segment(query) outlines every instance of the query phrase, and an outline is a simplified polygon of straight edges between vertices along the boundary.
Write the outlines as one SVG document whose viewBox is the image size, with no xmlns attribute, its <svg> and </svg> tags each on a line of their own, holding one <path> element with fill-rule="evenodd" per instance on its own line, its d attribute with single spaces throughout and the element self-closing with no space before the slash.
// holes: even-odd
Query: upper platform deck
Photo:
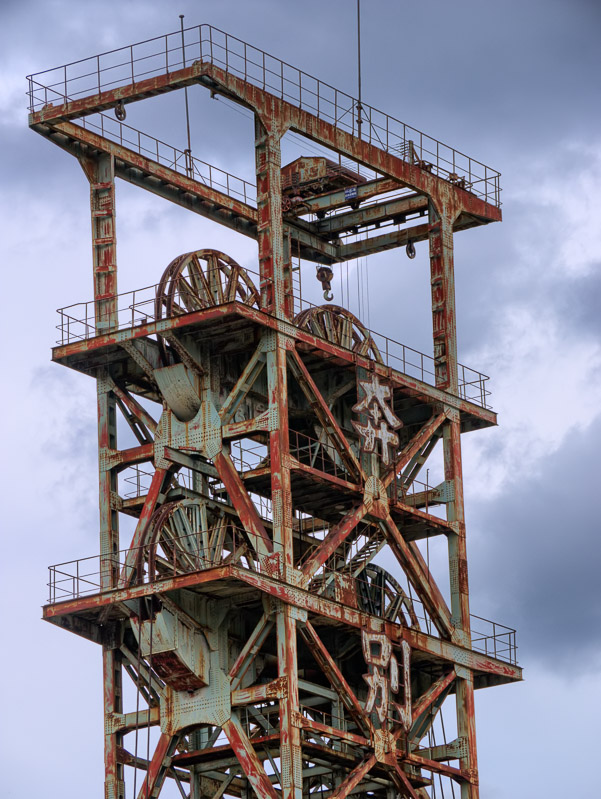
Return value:
<svg viewBox="0 0 601 799">
<path fill-rule="evenodd" d="M 179 31 L 47 70 L 28 76 L 30 125 L 35 128 L 52 127 L 108 109 L 193 84 L 200 84 L 257 111 L 271 97 L 295 109 L 301 114 L 290 116 L 290 127 L 390 177 L 402 179 L 405 184 L 429 194 L 444 180 L 444 190 L 461 193 L 463 207 L 470 210 L 484 222 L 500 220 L 500 173 L 477 160 L 362 102 L 359 110 L 355 98 L 239 39 L 208 25 L 199 25 Z M 194 168 L 181 151 L 174 154 L 172 165 L 191 175 Z"/>
</svg>

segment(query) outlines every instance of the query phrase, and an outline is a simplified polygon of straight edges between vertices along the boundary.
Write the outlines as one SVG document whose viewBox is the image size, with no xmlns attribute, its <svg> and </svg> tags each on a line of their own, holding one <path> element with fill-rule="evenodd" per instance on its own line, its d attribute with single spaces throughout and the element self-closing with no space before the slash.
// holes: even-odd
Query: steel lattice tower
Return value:
<svg viewBox="0 0 601 799">
<path fill-rule="evenodd" d="M 100 556 L 51 568 L 45 619 L 100 644 L 104 670 L 105 799 L 175 795 L 190 797 L 344 797 L 351 793 L 381 797 L 478 796 L 473 689 L 519 680 L 514 630 L 496 625 L 474 634 L 469 605 L 460 434 L 496 424 L 483 375 L 458 364 L 454 294 L 453 232 L 501 219 L 498 173 L 378 111 L 229 35 L 205 24 L 30 77 L 30 127 L 76 157 L 90 183 L 95 300 L 60 311 L 62 338 L 52 359 L 92 377 L 97 382 L 100 520 Z M 304 304 L 295 281 L 294 259 L 314 262 L 327 300 L 333 265 L 367 255 L 429 241 L 433 358 L 373 334 L 345 307 Z M 257 275 L 211 248 L 176 256 L 152 290 L 117 294 L 115 178 L 121 178 L 258 241 Z M 203 87 L 252 111 L 255 121 L 256 188 L 124 124 L 127 104 L 186 87 Z M 290 130 L 338 154 L 339 160 L 303 157 L 282 168 L 279 143 Z M 448 541 L 448 591 L 437 585 L 423 552 L 424 541 Z M 434 487 L 419 482 L 421 468 L 439 456 L 444 478 Z M 444 705 L 451 708 L 450 736 L 434 739 Z M 136 526 L 130 542 L 119 539 L 119 520 L 131 516 Z M 136 439 L 132 447 L 117 444 L 118 418 Z"/>
</svg>

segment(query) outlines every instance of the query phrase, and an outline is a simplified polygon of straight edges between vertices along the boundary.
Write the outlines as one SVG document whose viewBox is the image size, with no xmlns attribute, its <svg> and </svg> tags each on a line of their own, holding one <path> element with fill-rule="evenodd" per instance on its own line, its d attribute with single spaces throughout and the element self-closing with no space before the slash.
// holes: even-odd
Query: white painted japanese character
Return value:
<svg viewBox="0 0 601 799">
<path fill-rule="evenodd" d="M 385 724 L 390 702 L 397 711 L 404 730 L 409 731 L 412 721 L 412 708 L 410 674 L 410 645 L 405 641 L 401 641 L 403 687 L 404 701 L 402 705 L 392 700 L 391 691 L 394 695 L 400 691 L 400 673 L 399 664 L 392 650 L 391 642 L 385 634 L 369 632 L 362 630 L 362 646 L 364 658 L 370 671 L 362 676 L 368 685 L 368 694 L 364 709 L 368 713 L 375 711 L 381 724 Z M 385 669 L 389 669 L 389 674 L 385 673 Z"/>
<path fill-rule="evenodd" d="M 367 414 L 368 418 L 365 424 L 353 420 L 352 425 L 362 439 L 362 449 L 366 452 L 371 453 L 375 451 L 376 441 L 380 441 L 383 464 L 390 465 L 389 446 L 398 447 L 399 440 L 394 430 L 402 426 L 401 420 L 397 418 L 387 403 L 391 398 L 392 392 L 390 386 L 380 383 L 378 375 L 372 374 L 368 380 L 359 380 L 359 386 L 365 395 L 352 407 L 353 412 Z"/>
</svg>

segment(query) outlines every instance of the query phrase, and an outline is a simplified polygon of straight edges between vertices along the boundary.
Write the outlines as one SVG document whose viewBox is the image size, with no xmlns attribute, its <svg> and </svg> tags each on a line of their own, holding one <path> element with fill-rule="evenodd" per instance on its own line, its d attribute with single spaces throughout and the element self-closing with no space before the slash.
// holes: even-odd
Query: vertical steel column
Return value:
<svg viewBox="0 0 601 799">
<path fill-rule="evenodd" d="M 90 193 L 95 312 L 96 331 L 101 333 L 118 327 L 114 158 L 102 153 L 93 161 L 81 162 L 90 183 Z M 113 507 L 113 498 L 118 495 L 117 473 L 111 466 L 111 455 L 117 448 L 116 399 L 110 388 L 107 373 L 99 375 L 97 383 L 99 465 L 100 564 L 102 590 L 112 589 L 118 578 L 119 527 L 118 513 Z M 103 690 L 105 725 L 105 799 L 125 799 L 123 767 L 117 760 L 117 752 L 122 743 L 123 734 L 108 732 L 113 714 L 122 712 L 122 675 L 120 654 L 113 644 L 103 643 Z"/>
<path fill-rule="evenodd" d="M 457 720 L 457 730 L 458 738 L 464 742 L 463 755 L 459 760 L 460 768 L 469 775 L 469 781 L 461 782 L 461 799 L 479 799 L 478 770 L 477 759 L 473 673 L 467 669 L 457 669 L 458 677 L 455 682 L 456 688 Z"/>
<path fill-rule="evenodd" d="M 109 589 L 115 586 L 118 578 L 119 526 L 118 511 L 113 508 L 113 497 L 118 496 L 118 475 L 114 468 L 111 468 L 111 454 L 117 450 L 116 399 L 109 386 L 108 375 L 100 375 L 97 380 L 98 434 L 99 458 L 99 507 L 100 539 L 100 583 L 103 590 Z"/>
<path fill-rule="evenodd" d="M 434 350 L 436 377 L 436 385 L 458 395 L 457 342 L 456 332 L 453 251 L 453 215 L 446 209 L 439 213 L 431 201 L 429 211 L 430 217 L 429 230 Z M 452 488 L 451 499 L 447 504 L 447 517 L 454 530 L 449 534 L 449 560 L 452 622 L 460 632 L 461 643 L 470 647 L 470 625 L 462 467 L 459 411 L 448 408 L 448 419 L 443 428 L 443 444 L 445 479 Z"/>
<path fill-rule="evenodd" d="M 93 165 L 92 174 L 88 174 L 90 182 L 90 192 L 93 256 L 95 315 L 97 332 L 104 332 L 118 326 L 117 297 L 116 227 L 115 222 L 115 188 L 114 159 L 111 155 L 100 154 Z"/>
<path fill-rule="evenodd" d="M 447 519 L 453 526 L 448 535 L 452 622 L 463 634 L 461 643 L 466 646 L 470 646 L 470 619 L 468 575 L 463 490 L 462 464 L 459 411 L 449 410 L 449 420 L 443 425 L 443 444 L 445 479 L 451 485 L 451 498 L 447 505 Z"/>
<path fill-rule="evenodd" d="M 292 288 L 290 256 L 289 248 L 285 248 L 284 242 L 281 196 L 281 159 L 280 136 L 272 130 L 268 131 L 260 117 L 255 114 L 255 157 L 256 163 L 258 239 L 261 303 L 262 310 L 282 318 L 290 319 L 292 314 Z"/>
<path fill-rule="evenodd" d="M 463 486 L 459 411 L 453 410 L 448 421 L 443 428 L 443 442 L 445 479 L 452 487 L 451 500 L 447 505 L 447 518 L 452 524 L 453 530 L 448 533 L 449 567 L 452 621 L 456 629 L 456 640 L 464 646 L 471 648 L 469 592 L 463 493 Z M 478 799 L 477 765 L 473 673 L 467 669 L 459 669 L 456 684 L 457 723 L 458 737 L 465 742 L 465 754 L 460 760 L 460 767 L 470 775 L 471 781 L 461 784 L 461 799 Z"/>
<path fill-rule="evenodd" d="M 111 464 L 110 454 L 117 449 L 116 399 L 105 376 L 100 376 L 97 380 L 99 467 L 100 554 L 100 581 L 102 590 L 108 590 L 116 585 L 119 575 L 119 527 L 118 512 L 113 506 L 113 497 L 118 496 L 118 476 Z M 122 712 L 122 672 L 119 651 L 113 648 L 114 644 L 103 643 L 103 661 L 105 737 L 105 799 L 124 799 L 125 793 L 122 765 L 117 762 L 117 751 L 122 744 L 123 734 L 108 732 L 113 714 Z"/>
<path fill-rule="evenodd" d="M 453 237 L 452 218 L 445 212 L 439 213 L 433 202 L 429 201 L 429 243 L 432 307 L 435 369 L 435 379 L 437 387 L 448 389 L 455 393 L 457 389 L 457 355 L 453 256 Z"/>
<path fill-rule="evenodd" d="M 281 603 L 276 614 L 277 646 L 278 650 L 278 676 L 284 678 L 286 682 L 285 696 L 280 701 L 280 760 L 282 799 L 302 799 L 303 793 L 300 727 L 298 722 L 299 712 L 298 675 L 297 664 L 297 634 L 296 621 L 293 615 L 293 608 L 289 605 Z"/>
<path fill-rule="evenodd" d="M 268 391 L 270 416 L 273 420 L 270 432 L 271 485 L 274 550 L 282 559 L 282 576 L 288 583 L 293 575 L 293 539 L 287 394 L 286 339 L 281 333 L 268 334 L 274 344 L 267 352 Z M 298 725 L 299 704 L 297 664 L 297 630 L 293 607 L 281 602 L 276 613 L 276 621 L 278 660 L 278 676 L 285 678 L 285 695 L 280 701 L 280 751 L 282 790 L 283 799 L 302 799 L 302 770 L 300 729 Z"/>
<path fill-rule="evenodd" d="M 189 799 L 203 799 L 202 783 L 203 779 L 203 775 L 201 769 L 198 765 L 190 765 L 190 788 Z M 208 746 L 210 738 L 210 730 L 207 726 L 193 731 L 189 735 L 190 748 L 192 751 L 202 749 Z"/>
<path fill-rule="evenodd" d="M 104 724 L 105 754 L 105 799 L 125 799 L 125 787 L 123 769 L 123 765 L 119 763 L 117 758 L 118 750 L 123 744 L 123 733 L 113 733 L 109 731 L 114 714 L 123 712 L 122 699 L 122 680 L 121 657 L 118 650 L 105 643 L 103 647 L 103 698 L 105 725 Z"/>
<path fill-rule="evenodd" d="M 435 371 L 436 385 L 456 395 L 459 393 L 458 378 L 453 249 L 453 212 L 441 202 L 439 211 L 431 200 L 429 206 L 429 238 Z M 443 446 L 445 479 L 451 487 L 451 499 L 447 504 L 447 520 L 453 524 L 448 536 L 450 589 L 452 622 L 456 629 L 456 641 L 467 647 L 471 647 L 469 598 L 462 469 L 460 416 L 457 410 L 447 408 L 449 417 L 443 428 Z M 461 792 L 462 799 L 478 799 L 478 788 L 473 675 L 469 669 L 460 669 L 456 683 L 456 695 L 458 736 L 465 742 L 465 754 L 460 760 L 460 765 L 470 776 L 470 782 L 462 783 Z"/>
<path fill-rule="evenodd" d="M 258 239 L 262 309 L 280 319 L 290 319 L 292 312 L 292 290 L 289 246 L 285 248 L 281 201 L 281 159 L 279 135 L 267 130 L 261 119 L 255 115 L 255 134 L 258 224 Z M 281 557 L 283 578 L 288 582 L 293 574 L 293 544 L 287 390 L 286 337 L 281 332 L 267 333 L 267 368 L 270 427 L 271 490 L 274 546 L 275 555 Z M 278 657 L 278 674 L 286 679 L 285 695 L 280 701 L 280 756 L 283 799 L 302 799 L 302 768 L 300 730 L 298 723 L 299 708 L 297 662 L 297 631 L 293 608 L 281 602 L 276 614 L 276 622 Z"/>
<path fill-rule="evenodd" d="M 269 410 L 271 419 L 269 439 L 271 470 L 271 490 L 274 551 L 281 556 L 285 578 L 293 565 L 293 544 L 289 433 L 288 423 L 286 337 L 279 333 L 267 333 L 267 351 L 266 356 Z"/>
</svg>

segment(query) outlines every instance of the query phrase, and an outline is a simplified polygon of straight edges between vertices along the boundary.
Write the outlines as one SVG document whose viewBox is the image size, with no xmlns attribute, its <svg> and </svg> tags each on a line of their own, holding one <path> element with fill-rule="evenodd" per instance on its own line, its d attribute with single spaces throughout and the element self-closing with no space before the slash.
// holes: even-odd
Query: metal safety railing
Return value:
<svg viewBox="0 0 601 799">
<path fill-rule="evenodd" d="M 230 564 L 274 577 L 273 567 L 268 560 L 258 557 L 258 537 L 229 522 L 219 535 L 218 525 L 181 536 L 170 536 L 164 540 L 118 552 L 111 556 L 97 555 L 49 566 L 48 605 L 104 592 L 118 587 L 118 577 L 128 569 L 134 585 L 154 582 Z M 512 664 L 517 664 L 516 630 L 472 614 L 472 650 Z M 438 635 L 422 603 L 408 587 L 407 601 L 420 625 L 429 635 Z M 373 596 L 374 589 L 381 591 L 380 606 L 385 609 L 388 589 L 384 586 L 375 586 L 359 574 L 351 580 L 359 603 L 360 594 Z M 314 577 L 308 590 L 319 595 L 324 594 L 340 570 L 331 570 L 326 563 Z M 281 548 L 276 542 L 272 542 L 274 553 L 281 552 Z"/>
<path fill-rule="evenodd" d="M 347 482 L 355 482 L 343 463 L 337 450 L 326 437 L 322 440 L 316 439 L 296 430 L 290 429 L 289 433 L 290 449 L 290 455 L 303 465 L 307 466 L 316 471 Z"/>
<path fill-rule="evenodd" d="M 213 534 L 219 533 L 218 525 L 186 535 L 172 536 L 165 540 L 168 550 L 164 549 L 162 541 L 144 545 L 122 550 L 110 556 L 96 555 L 49 566 L 48 605 L 118 588 L 118 576 L 128 569 L 134 585 L 151 583 L 185 574 L 231 564 L 254 571 L 272 573 L 269 563 L 257 556 L 258 537 L 229 522 L 223 529 L 223 536 L 219 540 L 219 546 L 215 546 Z M 272 541 L 273 551 L 277 553 L 282 547 Z"/>
<path fill-rule="evenodd" d="M 119 473 L 120 489 L 121 496 L 126 500 L 130 500 L 145 496 L 149 490 L 154 472 L 149 466 L 142 466 L 137 464 L 127 466 L 124 470 Z M 179 470 L 172 478 L 166 491 L 195 491 L 195 473 L 191 470 L 184 467 Z"/>
<path fill-rule="evenodd" d="M 247 438 L 230 441 L 230 456 L 234 465 L 239 473 L 243 474 L 258 468 L 268 463 L 269 455 L 269 449 L 265 444 Z"/>
<path fill-rule="evenodd" d="M 501 624 L 470 613 L 471 637 L 471 648 L 475 651 L 517 666 L 517 655 L 516 630 Z M 420 629 L 429 635 L 439 637 L 438 632 L 423 604 L 408 584 L 406 593 L 408 598 L 402 612 L 406 623 L 409 621 L 409 606 Z M 353 578 L 359 606 L 361 595 L 371 597 L 375 604 L 384 609 L 388 600 L 391 606 L 389 590 L 385 585 L 376 586 L 360 573 Z M 334 589 L 336 576 L 341 574 L 341 569 L 332 569 L 326 563 L 314 577 L 309 587 L 309 591 L 322 595 L 331 595 Z"/>
<path fill-rule="evenodd" d="M 472 646 L 474 650 L 495 658 L 517 665 L 517 657 L 516 630 L 493 621 L 471 614 L 471 626 Z"/>
<path fill-rule="evenodd" d="M 29 75 L 29 111 L 37 111 L 50 104 L 61 104 L 115 89 L 174 71 L 197 62 L 209 63 L 306 111 L 339 129 L 357 136 L 379 148 L 451 182 L 460 185 L 495 206 L 500 207 L 500 173 L 430 136 L 362 102 L 360 108 L 355 98 L 239 39 L 209 25 L 201 25 L 187 28 L 183 33 L 178 31 L 47 70 Z"/>
<path fill-rule="evenodd" d="M 110 328 L 95 318 L 95 304 L 93 300 L 64 307 L 57 311 L 60 320 L 57 329 L 60 334 L 57 344 L 62 346 L 78 341 L 83 341 L 104 333 L 133 328 L 156 321 L 155 306 L 158 284 L 117 295 L 117 324 Z M 383 363 L 401 373 L 435 386 L 435 361 L 433 357 L 414 349 L 391 338 L 372 331 L 367 331 L 376 345 Z M 489 377 L 458 362 L 458 393 L 461 398 L 485 408 L 490 407 L 486 402 L 490 392 L 487 387 Z M 296 304 L 302 308 L 310 307 L 314 304 L 295 296 Z M 250 274 L 258 275 L 251 270 L 245 269 Z M 174 298 L 179 301 L 179 295 L 177 291 Z M 183 299 L 180 306 L 185 307 Z"/>
<path fill-rule="evenodd" d="M 252 207 L 256 207 L 256 185 L 247 181 L 198 158 L 189 153 L 115 119 L 105 114 L 99 113 L 92 117 L 82 118 L 81 126 L 140 155 L 227 195 Z"/>
</svg>

